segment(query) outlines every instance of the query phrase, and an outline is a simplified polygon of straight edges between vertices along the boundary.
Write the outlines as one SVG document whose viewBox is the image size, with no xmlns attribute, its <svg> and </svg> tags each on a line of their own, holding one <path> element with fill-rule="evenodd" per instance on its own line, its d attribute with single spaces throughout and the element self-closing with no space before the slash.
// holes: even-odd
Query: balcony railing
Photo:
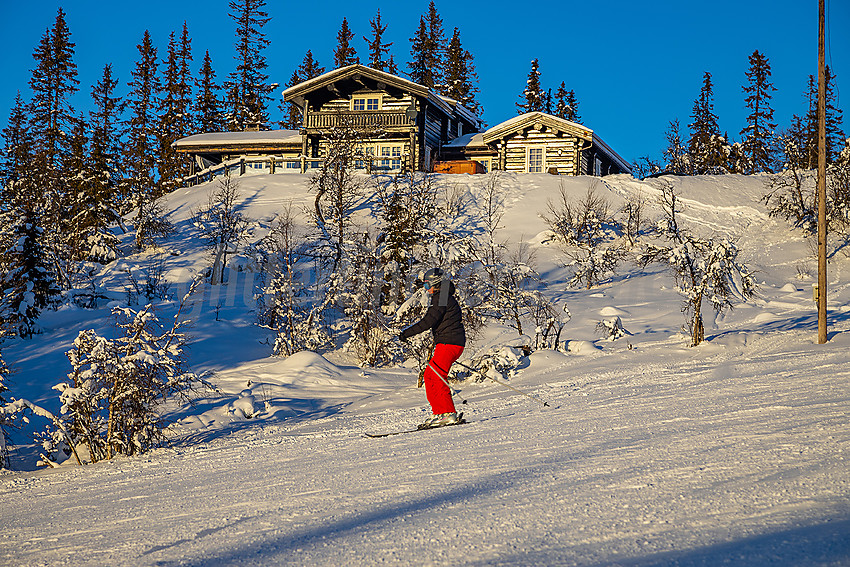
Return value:
<svg viewBox="0 0 850 567">
<path fill-rule="evenodd" d="M 180 181 L 182 186 L 192 186 L 212 181 L 221 176 L 228 174 L 238 176 L 246 175 L 267 174 L 306 173 L 323 166 L 324 159 L 303 157 L 291 158 L 285 158 L 266 156 L 237 158 L 211 166 L 190 176 L 183 177 Z M 353 169 L 372 174 L 392 174 L 401 171 L 404 163 L 402 159 L 374 156 L 366 156 L 353 162 Z"/>
<path fill-rule="evenodd" d="M 362 129 L 402 128 L 415 126 L 415 119 L 410 117 L 406 111 L 394 112 L 346 111 L 342 112 L 309 112 L 306 127 L 308 129 L 324 129 L 338 127 L 348 127 Z"/>
</svg>

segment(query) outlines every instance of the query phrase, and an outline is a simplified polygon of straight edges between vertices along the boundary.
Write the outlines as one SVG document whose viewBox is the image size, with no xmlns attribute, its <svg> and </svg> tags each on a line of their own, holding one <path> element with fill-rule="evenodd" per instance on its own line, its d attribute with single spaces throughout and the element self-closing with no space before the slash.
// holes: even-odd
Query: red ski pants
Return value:
<svg viewBox="0 0 850 567">
<path fill-rule="evenodd" d="M 425 370 L 423 379 L 426 391 L 426 397 L 431 406 L 433 415 L 456 412 L 450 388 L 444 381 L 452 364 L 458 359 L 464 350 L 463 346 L 444 344 L 436 344 L 433 354 Z"/>
</svg>

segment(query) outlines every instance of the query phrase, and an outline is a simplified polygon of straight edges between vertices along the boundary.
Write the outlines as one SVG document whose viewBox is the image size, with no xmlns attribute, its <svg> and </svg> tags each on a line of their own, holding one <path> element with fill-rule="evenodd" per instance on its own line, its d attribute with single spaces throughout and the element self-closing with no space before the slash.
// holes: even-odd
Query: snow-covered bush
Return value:
<svg viewBox="0 0 850 567">
<path fill-rule="evenodd" d="M 549 202 L 547 214 L 542 215 L 543 220 L 548 224 L 558 242 L 563 246 L 568 259 L 567 266 L 573 269 L 573 274 L 569 284 L 575 286 L 583 286 L 589 289 L 597 285 L 605 278 L 614 273 L 625 256 L 625 251 L 620 237 L 624 228 L 611 212 L 611 204 L 596 191 L 597 183 L 594 179 L 583 199 L 573 202 L 562 182 L 559 202 Z"/>
<path fill-rule="evenodd" d="M 481 382 L 488 378 L 508 380 L 515 376 L 517 368 L 527 362 L 526 357 L 530 352 L 525 344 L 521 346 L 506 346 L 494 347 L 487 352 L 472 359 L 468 359 L 453 367 L 449 374 L 450 378 L 460 380 L 472 379 L 477 382 Z"/>
<path fill-rule="evenodd" d="M 618 315 L 611 318 L 604 319 L 597 324 L 597 330 L 599 330 L 606 339 L 613 341 L 628 335 L 630 334 L 624 327 L 621 319 Z"/>
<path fill-rule="evenodd" d="M 662 187 L 662 205 L 665 217 L 657 223 L 659 242 L 648 243 L 637 259 L 644 268 L 652 262 L 662 262 L 669 266 L 676 281 L 678 291 L 685 299 L 683 311 L 686 315 L 693 346 L 699 345 L 705 337 L 701 310 L 703 299 L 708 300 L 717 313 L 732 307 L 732 299 L 736 297 L 745 300 L 755 295 L 756 283 L 752 272 L 737 260 L 739 252 L 734 242 L 718 236 L 708 239 L 698 237 L 679 224 L 679 209 L 677 197 L 669 183 Z"/>
<path fill-rule="evenodd" d="M 69 380 L 53 387 L 60 392 L 63 420 L 74 445 L 84 445 L 92 462 L 110 458 L 116 455 L 130 455 L 146 451 L 162 440 L 166 424 L 158 409 L 172 395 L 186 397 L 203 380 L 187 370 L 184 354 L 185 336 L 180 330 L 185 323 L 177 315 L 171 328 L 164 331 L 151 305 L 149 305 L 140 311 L 117 307 L 112 310 L 120 336 L 112 339 L 100 336 L 93 330 L 81 330 L 67 355 L 73 369 L 68 375 Z"/>
</svg>

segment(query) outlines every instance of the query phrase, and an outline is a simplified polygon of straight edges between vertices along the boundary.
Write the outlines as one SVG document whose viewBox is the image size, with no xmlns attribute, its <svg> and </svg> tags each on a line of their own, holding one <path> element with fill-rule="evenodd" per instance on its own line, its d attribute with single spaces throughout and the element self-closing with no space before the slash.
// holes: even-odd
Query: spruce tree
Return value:
<svg viewBox="0 0 850 567">
<path fill-rule="evenodd" d="M 184 22 L 177 54 L 178 64 L 178 76 L 176 104 L 180 119 L 179 124 L 179 132 L 183 137 L 198 131 L 193 110 L 193 77 L 191 66 L 193 59 L 191 44 L 187 23 Z M 183 162 L 184 167 L 188 164 Z"/>
<path fill-rule="evenodd" d="M 359 59 L 356 53 L 356 50 L 350 42 L 354 37 L 354 33 L 350 30 L 347 18 L 343 18 L 339 32 L 337 34 L 337 45 L 334 51 L 334 64 L 335 68 L 340 68 L 359 63 Z"/>
<path fill-rule="evenodd" d="M 32 91 L 32 98 L 29 105 L 30 133 L 33 139 L 33 162 L 27 175 L 32 178 L 34 191 L 31 196 L 38 206 L 29 222 L 46 229 L 42 234 L 47 254 L 59 263 L 67 256 L 64 226 L 69 194 L 66 188 L 68 174 L 62 169 L 70 151 L 70 141 L 76 117 L 70 102 L 72 97 L 78 90 L 77 67 L 73 59 L 75 45 L 71 40 L 64 12 L 60 7 L 52 28 L 45 33 L 33 55 L 36 63 L 29 83 Z"/>
<path fill-rule="evenodd" d="M 545 103 L 545 96 L 542 90 L 540 80 L 540 75 L 538 59 L 535 58 L 531 63 L 531 69 L 528 75 L 525 88 L 520 96 L 521 102 L 516 103 L 519 114 L 543 110 Z"/>
<path fill-rule="evenodd" d="M 479 91 L 477 84 L 477 74 L 474 67 L 472 54 L 461 46 L 459 28 L 455 28 L 447 50 L 446 65 L 445 89 L 443 94 L 456 100 L 477 115 L 481 114 L 483 109 L 476 99 L 476 95 Z"/>
<path fill-rule="evenodd" d="M 774 112 L 770 105 L 771 91 L 776 90 L 770 80 L 771 68 L 767 57 L 755 50 L 749 57 L 750 66 L 746 74 L 748 82 L 742 89 L 746 94 L 745 105 L 750 112 L 747 118 L 747 124 L 741 131 L 743 156 L 744 160 L 743 173 L 748 174 L 759 172 L 772 172 L 772 166 L 774 161 L 773 150 L 773 134 L 777 124 L 772 121 Z"/>
<path fill-rule="evenodd" d="M 165 193 L 174 189 L 179 178 L 188 173 L 189 165 L 189 155 L 176 152 L 172 145 L 175 141 L 187 136 L 194 131 L 191 108 L 192 104 L 190 61 L 192 61 L 191 46 L 187 25 L 184 23 L 180 41 L 178 43 L 173 32 L 170 36 L 167 57 L 163 62 L 164 68 L 161 93 L 158 110 L 160 126 L 158 132 L 159 160 L 158 167 L 160 192 Z"/>
<path fill-rule="evenodd" d="M 4 269 L 0 277 L 0 289 L 2 296 L 0 306 L 0 325 L 25 339 L 38 331 L 37 320 L 42 310 L 55 306 L 58 302 L 60 294 L 49 253 L 44 249 L 45 232 L 38 222 L 39 215 L 34 206 L 23 206 L 10 214 L 9 223 L 12 238 L 8 241 L 10 246 L 2 252 Z"/>
<path fill-rule="evenodd" d="M 268 121 L 267 104 L 272 87 L 268 84 L 267 63 L 263 50 L 270 44 L 262 29 L 271 20 L 265 10 L 265 0 L 230 0 L 230 16 L 236 23 L 236 56 L 237 66 L 225 84 L 228 108 L 227 123 L 230 131 L 240 131 L 264 129 Z"/>
<path fill-rule="evenodd" d="M 183 116 L 187 109 L 181 109 L 182 104 L 179 81 L 179 65 L 176 39 L 173 31 L 169 37 L 166 59 L 162 61 L 164 69 L 161 79 L 161 90 L 157 107 L 158 125 L 156 129 L 157 139 L 156 143 L 157 147 L 158 193 L 165 194 L 175 188 L 177 179 L 181 176 L 182 172 L 177 153 L 171 144 L 183 136 Z"/>
<path fill-rule="evenodd" d="M 28 169 L 31 165 L 33 148 L 33 142 L 30 135 L 26 111 L 20 92 L 18 92 L 15 99 L 15 104 L 11 112 L 6 126 L 3 130 L 3 150 L 0 158 L 0 210 L 5 210 L 16 206 L 17 187 L 27 175 Z"/>
<path fill-rule="evenodd" d="M 415 34 L 411 39 L 411 60 L 408 64 L 409 71 L 408 76 L 413 82 L 436 90 L 442 94 L 445 87 L 444 79 L 446 42 L 442 26 L 442 20 L 437 11 L 435 3 L 431 0 L 427 14 L 421 17 Z"/>
<path fill-rule="evenodd" d="M 200 71 L 200 77 L 197 82 L 197 97 L 195 103 L 196 132 L 219 132 L 224 130 L 224 120 L 221 108 L 221 101 L 220 88 L 216 81 L 216 75 L 209 52 L 207 49 Z"/>
<path fill-rule="evenodd" d="M 722 137 L 720 135 L 717 117 L 713 111 L 713 88 L 710 72 L 705 72 L 700 93 L 693 106 L 691 117 L 693 121 L 689 126 L 692 133 L 688 143 L 689 152 L 694 168 L 694 173 L 699 174 L 707 173 L 725 164 L 725 160 L 721 150 Z"/>
<path fill-rule="evenodd" d="M 36 65 L 29 83 L 33 94 L 29 109 L 31 129 L 36 146 L 42 156 L 43 166 L 49 170 L 49 175 L 54 178 L 58 175 L 63 153 L 68 152 L 68 141 L 75 117 L 70 101 L 71 97 L 78 91 L 77 67 L 73 59 L 75 45 L 70 39 L 70 32 L 65 21 L 65 12 L 59 7 L 53 28 L 46 31 L 33 55 Z"/>
<path fill-rule="evenodd" d="M 440 94 L 445 94 L 445 55 L 447 48 L 447 44 L 442 24 L 442 19 L 439 15 L 434 1 L 430 0 L 428 11 L 426 18 L 428 29 L 429 51 L 431 52 L 431 61 L 434 71 L 434 85 Z"/>
<path fill-rule="evenodd" d="M 122 104 L 120 98 L 113 96 L 118 80 L 112 77 L 112 66 L 108 63 L 104 68 L 101 79 L 96 83 L 91 92 L 94 108 L 89 115 L 91 134 L 89 150 L 89 160 L 91 175 L 89 183 L 90 209 L 91 221 L 88 225 L 89 229 L 88 245 L 88 259 L 103 262 L 109 261 L 117 257 L 118 242 L 109 230 L 110 226 L 120 221 L 118 213 L 121 207 L 121 196 L 119 192 L 119 143 L 117 125 Z"/>
<path fill-rule="evenodd" d="M 563 80 L 555 93 L 555 103 L 553 109 L 554 114 L 559 117 L 573 122 L 580 123 L 581 119 L 578 113 L 578 102 L 574 90 L 567 90 Z"/>
<path fill-rule="evenodd" d="M 152 44 L 150 33 L 146 30 L 141 44 L 137 46 L 139 58 L 131 74 L 132 80 L 127 84 L 131 89 L 127 97 L 130 115 L 126 123 L 125 144 L 122 158 L 126 175 L 124 181 L 128 208 L 136 210 L 137 247 L 148 240 L 148 236 L 140 232 L 141 228 L 148 225 L 146 217 L 158 195 L 155 188 L 156 158 L 158 151 L 156 144 L 159 122 L 156 113 L 158 107 L 157 94 L 160 90 L 157 72 L 158 64 L 156 48 Z"/>
<path fill-rule="evenodd" d="M 367 42 L 369 51 L 369 67 L 386 72 L 391 72 L 390 69 L 389 61 L 385 61 L 385 57 L 389 52 L 393 42 L 387 43 L 383 43 L 383 36 L 387 29 L 387 25 L 382 25 L 380 10 L 378 10 L 376 16 L 370 22 L 372 30 L 372 35 L 371 40 L 365 36 L 362 38 Z"/>
<path fill-rule="evenodd" d="M 426 86 L 433 87 L 435 83 L 433 75 L 433 69 L 429 67 L 428 59 L 429 55 L 426 50 L 428 43 L 427 27 L 425 22 L 424 17 L 420 17 L 419 25 L 415 34 L 411 39 L 411 60 L 408 64 L 408 77 L 415 83 Z"/>
<path fill-rule="evenodd" d="M 292 75 L 286 86 L 288 88 L 303 82 L 319 76 L 325 72 L 325 68 L 321 66 L 313 57 L 312 51 L 308 49 L 302 62 Z M 298 129 L 301 125 L 302 117 L 300 109 L 293 103 L 282 102 L 280 108 L 284 117 L 280 124 L 281 128 L 288 129 Z"/>
</svg>

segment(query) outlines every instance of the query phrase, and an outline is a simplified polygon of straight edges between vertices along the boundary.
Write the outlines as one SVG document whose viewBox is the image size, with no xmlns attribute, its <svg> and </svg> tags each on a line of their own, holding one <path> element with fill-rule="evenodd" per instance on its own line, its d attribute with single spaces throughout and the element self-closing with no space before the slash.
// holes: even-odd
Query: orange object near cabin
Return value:
<svg viewBox="0 0 850 567">
<path fill-rule="evenodd" d="M 455 160 L 451 161 L 439 161 L 434 163 L 433 172 L 436 173 L 463 174 L 463 173 L 470 174 L 486 173 L 484 166 L 477 161 L 469 160 Z"/>
</svg>

